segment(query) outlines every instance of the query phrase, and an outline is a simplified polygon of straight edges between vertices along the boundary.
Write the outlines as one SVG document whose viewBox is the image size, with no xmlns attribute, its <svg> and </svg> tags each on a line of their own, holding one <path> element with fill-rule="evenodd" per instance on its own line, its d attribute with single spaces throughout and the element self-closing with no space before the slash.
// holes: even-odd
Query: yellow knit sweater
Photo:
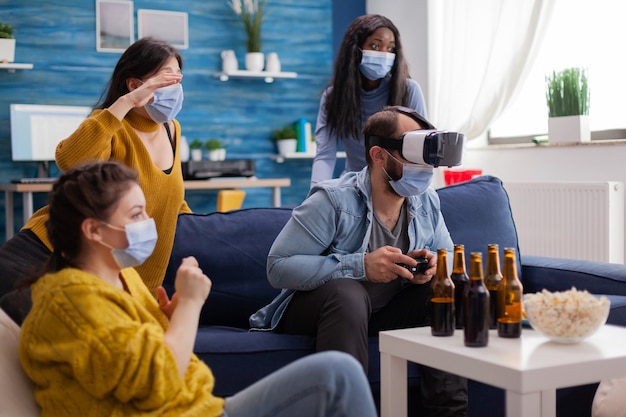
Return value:
<svg viewBox="0 0 626 417">
<path fill-rule="evenodd" d="M 223 413 L 224 400 L 213 396 L 214 378 L 209 368 L 193 354 L 184 379 L 179 376 L 176 360 L 164 341 L 167 319 L 135 270 L 130 267 L 122 271 L 121 277 L 128 291 L 121 290 L 95 276 L 77 269 L 68 268 L 58 272 L 45 275 L 33 285 L 33 307 L 22 325 L 20 347 L 20 360 L 26 373 L 36 384 L 35 398 L 42 410 L 41 417 L 159 416 L 216 417 Z"/>
<path fill-rule="evenodd" d="M 174 120 L 175 130 L 172 134 L 176 141 L 175 157 L 171 172 L 166 174 L 154 164 L 148 151 L 133 128 L 143 132 L 152 132 L 158 129 L 160 125 L 130 111 L 121 123 L 109 110 L 95 110 L 70 137 L 60 142 L 56 151 L 56 163 L 63 172 L 81 163 L 96 160 L 117 160 L 138 171 L 139 182 L 146 197 L 148 215 L 154 218 L 158 233 L 158 242 L 153 253 L 144 264 L 136 268 L 152 293 L 162 283 L 172 249 L 178 213 L 191 211 L 184 199 L 184 189 L 179 151 L 180 125 Z M 35 212 L 23 228 L 33 231 L 51 251 L 52 249 L 45 228 L 45 222 L 49 216 L 47 206 Z"/>
</svg>

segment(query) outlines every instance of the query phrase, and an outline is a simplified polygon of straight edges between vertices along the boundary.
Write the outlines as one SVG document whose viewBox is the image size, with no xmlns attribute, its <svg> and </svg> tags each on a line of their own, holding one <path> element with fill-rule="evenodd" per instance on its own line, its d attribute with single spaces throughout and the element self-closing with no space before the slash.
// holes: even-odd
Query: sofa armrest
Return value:
<svg viewBox="0 0 626 417">
<path fill-rule="evenodd" d="M 586 290 L 594 294 L 618 295 L 626 296 L 626 265 L 582 260 L 577 260 L 537 256 L 521 256 L 521 262 L 522 266 L 521 277 L 525 293 L 538 292 L 545 288 L 550 291 L 564 291 L 575 287 L 580 290 Z"/>
</svg>

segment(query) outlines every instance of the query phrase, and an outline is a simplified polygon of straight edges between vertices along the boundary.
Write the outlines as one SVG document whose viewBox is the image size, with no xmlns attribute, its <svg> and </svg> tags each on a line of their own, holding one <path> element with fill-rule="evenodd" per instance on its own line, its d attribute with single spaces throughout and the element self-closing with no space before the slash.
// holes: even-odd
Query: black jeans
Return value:
<svg viewBox="0 0 626 417">
<path fill-rule="evenodd" d="M 331 281 L 312 291 L 297 291 L 288 306 L 276 330 L 281 333 L 311 335 L 316 337 L 316 351 L 337 350 L 349 353 L 359 360 L 367 374 L 368 367 L 368 336 L 378 336 L 378 331 L 429 325 L 428 303 L 430 294 L 430 284 L 411 285 L 398 294 L 380 311 L 371 315 L 371 306 L 368 294 L 360 282 L 350 279 L 338 279 Z M 431 417 L 467 416 L 467 379 L 455 375 L 424 366 L 420 366 L 420 386 L 423 407 Z"/>
</svg>

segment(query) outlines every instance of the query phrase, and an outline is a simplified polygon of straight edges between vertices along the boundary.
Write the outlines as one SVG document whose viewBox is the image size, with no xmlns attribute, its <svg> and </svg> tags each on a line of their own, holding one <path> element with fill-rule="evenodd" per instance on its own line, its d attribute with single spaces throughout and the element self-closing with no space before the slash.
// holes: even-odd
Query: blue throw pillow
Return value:
<svg viewBox="0 0 626 417">
<path fill-rule="evenodd" d="M 500 258 L 502 260 L 504 248 L 515 248 L 517 257 L 518 273 L 521 279 L 521 266 L 517 234 L 507 194 L 500 179 L 492 176 L 480 176 L 468 181 L 459 183 L 446 187 L 437 190 L 441 203 L 441 210 L 454 244 L 463 244 L 465 248 L 466 262 L 469 262 L 469 253 L 474 252 L 483 252 L 483 264 L 485 266 L 488 244 L 499 244 Z"/>
</svg>

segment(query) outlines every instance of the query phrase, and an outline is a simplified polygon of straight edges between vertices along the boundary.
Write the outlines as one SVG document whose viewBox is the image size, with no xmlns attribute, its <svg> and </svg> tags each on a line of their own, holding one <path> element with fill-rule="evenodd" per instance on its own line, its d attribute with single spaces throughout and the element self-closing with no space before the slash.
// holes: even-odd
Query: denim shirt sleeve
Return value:
<svg viewBox="0 0 626 417">
<path fill-rule="evenodd" d="M 302 205 L 293 210 L 292 216 L 273 243 L 268 256 L 267 273 L 270 284 L 277 288 L 286 288 L 296 290 L 311 290 L 319 287 L 329 280 L 343 278 L 365 280 L 364 255 L 366 246 L 364 242 L 369 229 L 366 213 L 362 213 L 356 208 L 352 210 L 344 205 L 339 209 L 330 194 L 322 190 L 311 194 Z"/>
</svg>

